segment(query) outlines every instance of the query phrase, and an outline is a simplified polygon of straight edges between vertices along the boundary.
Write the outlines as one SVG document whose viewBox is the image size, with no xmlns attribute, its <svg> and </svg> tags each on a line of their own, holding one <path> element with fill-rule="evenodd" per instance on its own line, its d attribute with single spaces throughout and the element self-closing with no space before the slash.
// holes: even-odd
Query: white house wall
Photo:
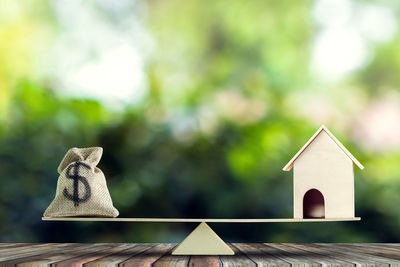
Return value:
<svg viewBox="0 0 400 267">
<path fill-rule="evenodd" d="M 325 203 L 325 218 L 354 218 L 354 177 L 353 162 L 338 146 L 329 136 L 325 131 L 321 131 L 314 140 L 301 154 L 294 163 L 294 218 L 303 218 L 303 198 L 305 193 L 309 190 L 314 188 L 319 190 L 323 194 Z"/>
</svg>

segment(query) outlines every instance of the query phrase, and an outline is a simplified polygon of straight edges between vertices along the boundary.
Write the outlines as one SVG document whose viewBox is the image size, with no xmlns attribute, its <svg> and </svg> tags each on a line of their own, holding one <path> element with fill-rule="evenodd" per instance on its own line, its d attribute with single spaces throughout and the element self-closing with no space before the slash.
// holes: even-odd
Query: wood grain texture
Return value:
<svg viewBox="0 0 400 267">
<path fill-rule="evenodd" d="M 120 251 L 120 248 L 121 244 L 110 244 L 99 247 L 97 247 L 95 251 L 91 252 L 85 252 L 82 254 L 78 256 L 60 261 L 55 262 L 49 265 L 52 267 L 78 267 L 83 266 L 83 264 L 93 261 L 111 254 Z"/>
<path fill-rule="evenodd" d="M 295 245 L 291 244 L 279 244 L 276 246 L 281 246 L 284 250 L 294 254 L 296 255 L 300 255 L 309 259 L 313 260 L 316 264 L 316 265 L 329 266 L 346 266 L 350 267 L 355 265 L 353 263 L 341 260 L 332 256 L 331 254 L 327 253 L 322 254 L 316 252 L 311 249 L 306 250 Z"/>
<path fill-rule="evenodd" d="M 373 246 L 367 246 L 360 244 L 355 245 L 351 244 L 342 244 L 343 247 L 347 247 L 352 250 L 355 251 L 360 251 L 360 252 L 385 258 L 396 260 L 396 262 L 400 260 L 400 250 L 389 248 L 391 247 Z"/>
<path fill-rule="evenodd" d="M 189 262 L 190 256 L 180 256 L 168 254 L 163 256 L 155 262 L 152 265 L 152 266 L 157 267 L 187 267 Z"/>
<path fill-rule="evenodd" d="M 10 248 L 19 247 L 33 245 L 30 243 L 0 243 L 0 249 Z"/>
<path fill-rule="evenodd" d="M 300 250 L 303 250 L 305 254 L 306 253 L 310 253 L 319 261 L 325 262 L 326 261 L 330 262 L 331 266 L 340 266 L 347 267 L 354 266 L 354 263 L 347 261 L 341 259 L 335 256 L 335 253 L 329 253 L 325 251 L 323 251 L 310 247 L 305 248 L 300 245 L 299 246 L 294 244 L 285 244 L 285 245 L 294 247 Z"/>
<path fill-rule="evenodd" d="M 221 261 L 223 266 L 238 266 L 255 267 L 258 265 L 257 264 L 245 254 L 239 250 L 235 245 L 229 244 L 231 248 L 235 253 L 235 255 L 229 256 L 220 256 Z"/>
<path fill-rule="evenodd" d="M 25 246 L 21 248 L 17 248 L 7 249 L 1 250 L 0 257 L 0 261 L 10 261 L 10 260 L 22 258 L 45 253 L 49 251 L 51 251 L 58 248 L 68 247 L 68 244 L 38 244 L 30 246 Z"/>
<path fill-rule="evenodd" d="M 143 252 L 138 255 L 133 255 L 128 259 L 118 264 L 119 267 L 133 267 L 138 266 L 149 267 L 155 262 L 170 251 L 176 245 L 172 244 L 160 244 L 156 245 L 156 243 L 152 248 Z"/>
<path fill-rule="evenodd" d="M 328 253 L 336 255 L 339 258 L 357 265 L 358 266 L 389 266 L 384 262 L 378 261 L 372 257 L 365 257 L 365 255 L 360 255 L 360 254 L 349 249 L 346 249 L 339 245 L 339 244 L 334 246 L 330 245 L 328 246 L 324 246 L 327 244 L 309 244 L 305 247 L 309 246 L 314 247 L 320 248 L 323 253 Z"/>
<path fill-rule="evenodd" d="M 400 261 L 379 256 L 379 255 L 370 254 L 364 253 L 366 252 L 360 249 L 349 249 L 341 245 L 339 248 L 336 246 L 331 245 L 333 244 L 319 244 L 319 245 L 327 248 L 334 251 L 339 251 L 343 253 L 347 253 L 356 255 L 360 257 L 367 258 L 368 258 L 369 261 L 373 261 L 382 266 L 391 266 L 395 265 L 396 266 L 400 266 Z"/>
<path fill-rule="evenodd" d="M 90 251 L 94 251 L 102 244 L 67 244 L 67 246 L 59 248 L 55 247 L 49 250 L 44 250 L 37 254 L 31 256 L 15 258 L 16 259 L 5 261 L 3 262 L 3 266 L 21 266 L 25 267 L 36 266 L 48 266 L 52 263 L 74 257 L 74 255 L 80 255 L 83 253 L 89 253 Z"/>
<path fill-rule="evenodd" d="M 292 265 L 288 262 L 275 256 L 276 255 L 269 254 L 256 247 L 256 244 L 234 244 L 236 247 L 248 257 L 259 266 L 272 267 L 288 267 Z"/>
<path fill-rule="evenodd" d="M 0 245 L 0 267 L 17 266 L 29 267 L 62 266 L 83 266 L 87 267 L 114 266 L 124 267 L 139 266 L 163 266 L 184 266 L 197 267 L 208 266 L 213 267 L 222 266 L 261 266 L 270 267 L 307 266 L 328 266 L 332 267 L 347 266 L 355 266 L 366 267 L 375 266 L 400 267 L 400 244 L 379 244 L 375 243 L 369 244 L 320 244 L 266 243 L 240 243 L 228 244 L 236 254 L 231 256 L 175 256 L 170 254 L 176 244 L 135 244 L 131 243 L 115 244 L 104 244 L 61 243 L 39 244 L 5 243 Z"/>
<path fill-rule="evenodd" d="M 114 266 L 118 266 L 118 264 L 127 260 L 132 257 L 145 251 L 150 249 L 156 245 L 154 244 L 126 244 L 126 246 L 120 246 L 121 250 L 112 254 L 93 261 L 84 264 L 85 267 L 91 267 Z"/>
<path fill-rule="evenodd" d="M 259 249 L 265 253 L 269 255 L 272 255 L 290 264 L 290 266 L 304 266 L 306 265 L 310 267 L 313 262 L 312 260 L 307 260 L 299 258 L 298 255 L 292 254 L 278 248 L 272 247 L 274 246 L 268 246 L 271 244 L 253 244 L 253 246 Z"/>
<path fill-rule="evenodd" d="M 222 266 L 222 262 L 220 260 L 218 256 L 191 256 L 189 262 L 188 266 L 191 267 L 218 267 Z"/>
</svg>

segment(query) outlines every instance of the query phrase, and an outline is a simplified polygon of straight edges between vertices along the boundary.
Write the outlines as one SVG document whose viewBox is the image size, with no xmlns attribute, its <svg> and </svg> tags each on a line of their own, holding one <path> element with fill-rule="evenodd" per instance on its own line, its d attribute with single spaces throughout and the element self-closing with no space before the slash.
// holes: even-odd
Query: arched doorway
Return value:
<svg viewBox="0 0 400 267">
<path fill-rule="evenodd" d="M 319 190 L 315 189 L 309 189 L 305 194 L 303 200 L 303 218 L 325 218 L 325 207 L 324 198 L 322 194 Z"/>
</svg>

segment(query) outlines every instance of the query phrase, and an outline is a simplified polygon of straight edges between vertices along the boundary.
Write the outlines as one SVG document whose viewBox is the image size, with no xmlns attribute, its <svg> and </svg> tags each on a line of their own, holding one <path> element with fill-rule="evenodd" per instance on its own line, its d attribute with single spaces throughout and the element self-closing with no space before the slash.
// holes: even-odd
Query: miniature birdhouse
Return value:
<svg viewBox="0 0 400 267">
<path fill-rule="evenodd" d="M 293 168 L 293 181 L 294 185 L 293 189 L 294 197 L 294 218 L 355 218 L 354 205 L 354 164 L 361 169 L 365 168 L 361 164 L 335 137 L 325 126 L 321 126 L 317 131 L 297 153 L 287 164 L 282 170 L 289 171 Z"/>
</svg>

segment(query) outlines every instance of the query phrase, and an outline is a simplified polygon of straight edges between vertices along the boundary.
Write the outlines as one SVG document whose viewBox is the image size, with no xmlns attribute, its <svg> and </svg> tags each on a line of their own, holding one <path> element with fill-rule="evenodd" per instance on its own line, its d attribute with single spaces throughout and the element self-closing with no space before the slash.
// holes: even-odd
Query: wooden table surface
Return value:
<svg viewBox="0 0 400 267">
<path fill-rule="evenodd" d="M 62 243 L 40 244 L 14 243 L 0 243 L 0 266 L 400 266 L 400 244 L 303 244 L 279 243 L 237 243 L 229 244 L 237 255 L 231 256 L 173 256 L 169 253 L 176 244 L 159 244 L 151 243 L 145 244 L 121 243 L 98 243 L 94 244 L 84 243 Z"/>
</svg>

